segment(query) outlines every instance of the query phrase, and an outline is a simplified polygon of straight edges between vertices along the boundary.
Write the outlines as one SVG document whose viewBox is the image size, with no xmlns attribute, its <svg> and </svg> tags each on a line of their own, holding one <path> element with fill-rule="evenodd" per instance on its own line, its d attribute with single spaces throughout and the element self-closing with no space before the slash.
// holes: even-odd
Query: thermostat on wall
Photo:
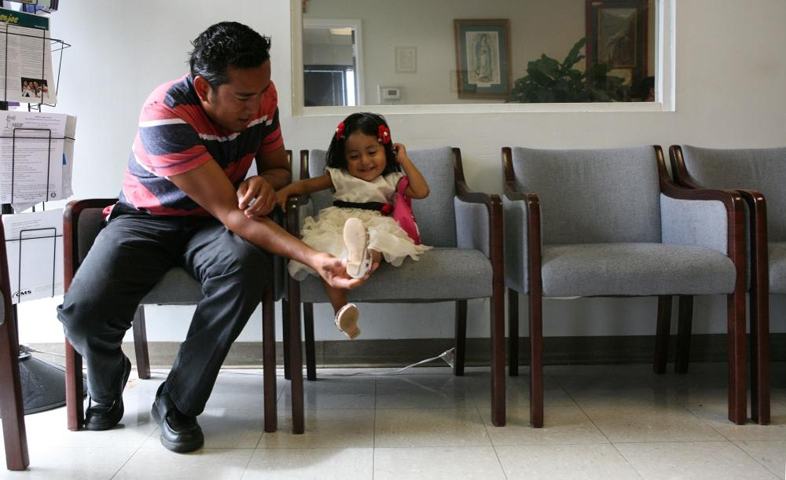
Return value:
<svg viewBox="0 0 786 480">
<path fill-rule="evenodd" d="M 379 99 L 380 103 L 386 102 L 397 101 L 401 100 L 401 87 L 379 86 Z"/>
</svg>

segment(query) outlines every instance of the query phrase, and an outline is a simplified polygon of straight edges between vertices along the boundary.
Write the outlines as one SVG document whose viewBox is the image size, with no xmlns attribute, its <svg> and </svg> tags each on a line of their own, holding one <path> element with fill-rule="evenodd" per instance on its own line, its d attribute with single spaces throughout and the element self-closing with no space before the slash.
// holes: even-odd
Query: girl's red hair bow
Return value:
<svg viewBox="0 0 786 480">
<path fill-rule="evenodd" d="M 388 144 L 391 140 L 390 135 L 390 131 L 388 127 L 384 125 L 380 125 L 378 131 L 378 141 L 383 144 Z"/>
</svg>

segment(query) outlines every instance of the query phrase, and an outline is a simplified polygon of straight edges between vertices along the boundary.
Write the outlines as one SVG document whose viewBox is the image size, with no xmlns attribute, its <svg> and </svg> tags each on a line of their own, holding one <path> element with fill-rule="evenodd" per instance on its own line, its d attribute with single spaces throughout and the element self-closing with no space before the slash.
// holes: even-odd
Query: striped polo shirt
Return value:
<svg viewBox="0 0 786 480">
<path fill-rule="evenodd" d="M 175 216 L 195 215 L 202 216 L 210 215 L 167 178 L 190 171 L 213 159 L 218 163 L 235 188 L 243 181 L 256 155 L 280 148 L 284 144 L 279 124 L 276 89 L 272 82 L 264 95 L 258 114 L 242 132 L 229 132 L 212 122 L 205 112 L 195 91 L 191 75 L 161 85 L 147 98 L 140 115 L 138 132 L 135 138 L 118 201 L 154 215 Z"/>
</svg>

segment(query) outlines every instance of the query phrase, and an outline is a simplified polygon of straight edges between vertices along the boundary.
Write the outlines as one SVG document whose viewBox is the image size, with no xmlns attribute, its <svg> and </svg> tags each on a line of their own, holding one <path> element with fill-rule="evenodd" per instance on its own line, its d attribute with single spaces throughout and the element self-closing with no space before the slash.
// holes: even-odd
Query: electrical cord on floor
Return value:
<svg viewBox="0 0 786 480">
<path fill-rule="evenodd" d="M 430 362 L 441 359 L 452 368 L 454 365 L 455 356 L 454 352 L 455 348 L 450 348 L 450 349 L 437 356 L 425 359 L 404 367 L 391 371 L 366 373 L 362 372 L 342 373 L 337 372 L 333 373 L 325 373 L 321 376 L 356 376 L 361 375 L 376 376 L 391 375 L 401 373 L 408 369 Z"/>
<path fill-rule="evenodd" d="M 423 364 L 441 359 L 450 367 L 453 368 L 455 359 L 454 348 L 451 348 L 437 356 L 428 358 L 398 369 L 384 372 L 359 372 L 343 373 L 337 372 L 320 374 L 323 376 L 333 376 L 338 377 L 347 376 L 380 376 L 397 374 L 409 369 Z M 241 371 L 240 369 L 226 369 L 221 372 L 242 375 L 257 375 L 261 376 L 262 372 Z M 168 369 L 152 369 L 151 372 L 167 374 Z"/>
</svg>

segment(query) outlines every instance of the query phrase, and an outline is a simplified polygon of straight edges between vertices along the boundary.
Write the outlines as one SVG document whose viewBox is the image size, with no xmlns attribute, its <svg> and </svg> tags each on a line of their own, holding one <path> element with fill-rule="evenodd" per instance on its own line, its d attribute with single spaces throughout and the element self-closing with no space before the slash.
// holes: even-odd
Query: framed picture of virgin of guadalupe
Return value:
<svg viewBox="0 0 786 480">
<path fill-rule="evenodd" d="M 505 19 L 482 20 L 478 19 L 456 19 L 454 25 L 457 69 L 458 97 L 470 99 L 504 99 L 508 97 L 511 85 L 509 20 Z"/>
</svg>

